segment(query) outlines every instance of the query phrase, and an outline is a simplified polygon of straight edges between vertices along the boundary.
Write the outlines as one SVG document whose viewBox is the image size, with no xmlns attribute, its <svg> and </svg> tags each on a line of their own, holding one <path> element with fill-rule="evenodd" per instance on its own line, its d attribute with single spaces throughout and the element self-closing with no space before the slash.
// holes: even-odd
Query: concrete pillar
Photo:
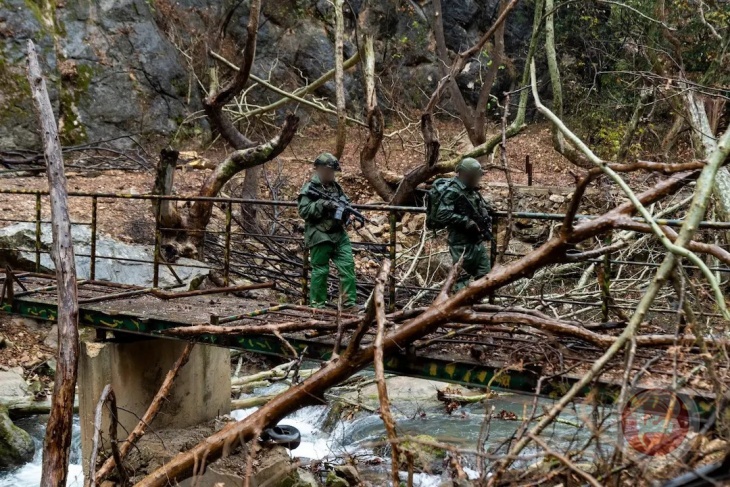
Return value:
<svg viewBox="0 0 730 487">
<path fill-rule="evenodd" d="M 82 342 L 79 366 L 78 388 L 84 474 L 88 475 L 88 463 L 94 435 L 94 420 L 96 405 L 103 389 L 107 384 L 111 384 L 115 394 L 119 411 L 118 439 L 123 440 L 136 425 L 147 409 L 165 377 L 186 346 L 185 342 L 168 339 L 141 339 L 137 341 L 120 343 L 106 342 Z M 194 348 L 187 363 L 180 371 L 169 396 L 148 431 L 165 428 L 183 428 L 199 424 L 230 412 L 231 385 L 230 380 L 230 353 L 228 349 L 198 344 Z M 106 412 L 102 426 L 103 439 L 108 440 L 109 418 Z M 104 441 L 104 448 L 108 448 L 108 442 Z"/>
</svg>

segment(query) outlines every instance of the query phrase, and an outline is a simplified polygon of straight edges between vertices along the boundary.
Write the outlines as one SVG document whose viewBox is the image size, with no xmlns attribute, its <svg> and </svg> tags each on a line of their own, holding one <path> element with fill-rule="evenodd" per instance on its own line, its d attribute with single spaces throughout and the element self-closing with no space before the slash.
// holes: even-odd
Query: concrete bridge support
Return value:
<svg viewBox="0 0 730 487">
<path fill-rule="evenodd" d="M 115 394 L 119 411 L 118 439 L 123 440 L 143 415 L 171 367 L 180 356 L 185 346 L 185 342 L 168 339 L 146 339 L 129 342 L 82 342 L 79 370 L 78 388 L 84 474 L 88 475 L 88 464 L 93 441 L 95 408 L 102 391 L 107 384 L 111 384 Z M 230 354 L 229 349 L 199 344 L 194 348 L 186 365 L 181 369 L 168 398 L 148 431 L 166 428 L 183 428 L 199 424 L 230 412 Z M 102 427 L 103 447 L 108 449 L 109 413 L 105 411 Z"/>
</svg>

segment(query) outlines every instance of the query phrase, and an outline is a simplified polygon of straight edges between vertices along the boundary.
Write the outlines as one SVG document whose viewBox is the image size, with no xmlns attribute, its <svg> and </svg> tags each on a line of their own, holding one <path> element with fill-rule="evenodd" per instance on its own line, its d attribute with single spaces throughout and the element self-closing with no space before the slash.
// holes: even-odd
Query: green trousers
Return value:
<svg viewBox="0 0 730 487">
<path fill-rule="evenodd" d="M 337 243 L 329 242 L 322 242 L 310 248 L 309 253 L 311 269 L 310 305 L 314 307 L 324 307 L 327 301 L 327 281 L 329 270 L 329 262 L 332 261 L 337 269 L 340 281 L 340 287 L 343 294 L 343 306 L 347 307 L 356 305 L 357 300 L 354 262 L 351 244 L 348 236 L 344 235 Z"/>
<path fill-rule="evenodd" d="M 458 262 L 463 253 L 464 258 L 461 272 L 453 289 L 457 291 L 466 286 L 472 278 L 477 279 L 487 274 L 491 269 L 490 259 L 484 243 L 473 243 L 475 244 L 450 245 L 450 253 L 454 263 Z"/>
</svg>

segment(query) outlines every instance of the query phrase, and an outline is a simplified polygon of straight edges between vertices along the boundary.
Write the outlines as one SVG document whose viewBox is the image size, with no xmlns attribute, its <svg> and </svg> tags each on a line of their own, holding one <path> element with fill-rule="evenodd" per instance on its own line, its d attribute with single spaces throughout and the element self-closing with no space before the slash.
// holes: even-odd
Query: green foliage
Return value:
<svg viewBox="0 0 730 487">
<path fill-rule="evenodd" d="M 612 159 L 617 153 L 626 130 L 628 117 L 617 117 L 615 112 L 599 110 L 589 110 L 575 118 L 578 118 L 573 125 L 579 127 L 578 133 L 589 145 L 599 157 L 608 160 Z"/>
<path fill-rule="evenodd" d="M 556 15 L 556 44 L 563 88 L 565 114 L 577 130 L 602 157 L 611 159 L 619 148 L 640 89 L 652 85 L 656 91 L 656 107 L 647 108 L 652 120 L 641 120 L 634 139 L 650 144 L 659 144 L 659 137 L 642 137 L 649 123 L 655 124 L 655 133 L 665 132 L 672 121 L 679 99 L 672 98 L 680 91 L 676 81 L 668 82 L 667 78 L 674 80 L 684 76 L 693 81 L 730 92 L 730 66 L 726 44 L 730 29 L 730 3 L 704 1 L 705 18 L 726 41 L 716 40 L 698 12 L 698 3 L 685 0 L 666 0 L 664 18 L 653 0 L 626 0 L 621 3 L 576 2 L 559 6 Z M 638 155 L 642 150 L 635 141 L 629 152 Z M 644 147 L 643 151 L 651 151 L 653 147 Z"/>
</svg>

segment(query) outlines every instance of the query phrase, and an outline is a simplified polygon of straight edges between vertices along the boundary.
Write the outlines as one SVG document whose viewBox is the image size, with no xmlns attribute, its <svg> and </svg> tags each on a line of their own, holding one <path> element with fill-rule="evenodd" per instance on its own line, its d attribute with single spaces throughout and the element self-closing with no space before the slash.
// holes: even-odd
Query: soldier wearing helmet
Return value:
<svg viewBox="0 0 730 487">
<path fill-rule="evenodd" d="M 322 153 L 314 161 L 315 174 L 301 189 L 298 198 L 298 213 L 305 221 L 305 244 L 309 249 L 309 257 L 312 271 L 310 289 L 310 307 L 321 308 L 326 305 L 328 296 L 327 289 L 327 282 L 330 260 L 334 263 L 339 275 L 344 308 L 348 311 L 357 311 L 357 300 L 354 261 L 351 244 L 342 222 L 333 218 L 337 205 L 334 201 L 312 198 L 309 190 L 312 186 L 320 191 L 349 202 L 342 188 L 335 180 L 335 173 L 341 171 L 339 160 L 331 153 Z"/>
<path fill-rule="evenodd" d="M 491 228 L 490 207 L 477 189 L 483 174 L 481 164 L 473 158 L 463 158 L 456 167 L 456 174 L 444 191 L 435 218 L 440 225 L 448 229 L 448 242 L 452 259 L 455 264 L 463 255 L 462 271 L 455 286 L 455 290 L 459 290 L 468 284 L 471 278 L 479 278 L 487 274 L 491 269 L 490 259 L 484 242 L 491 240 Z"/>
</svg>

